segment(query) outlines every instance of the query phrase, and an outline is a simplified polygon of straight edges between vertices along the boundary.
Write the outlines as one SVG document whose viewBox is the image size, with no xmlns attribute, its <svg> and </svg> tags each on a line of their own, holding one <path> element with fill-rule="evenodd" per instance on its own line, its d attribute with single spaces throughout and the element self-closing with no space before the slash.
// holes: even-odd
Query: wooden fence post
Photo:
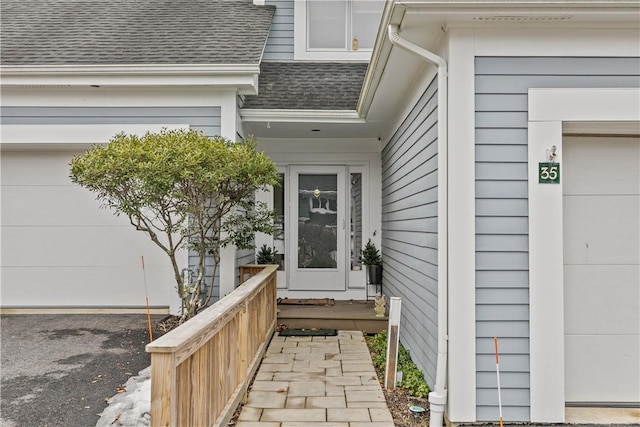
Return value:
<svg viewBox="0 0 640 427">
<path fill-rule="evenodd" d="M 385 377 L 385 388 L 392 390 L 396 388 L 396 379 L 398 355 L 400 319 L 401 307 L 401 298 L 395 297 L 391 297 L 390 302 L 388 326 L 388 334 Z"/>
<path fill-rule="evenodd" d="M 177 394 L 177 375 L 175 361 L 175 353 L 153 353 L 151 359 L 152 366 L 151 373 L 151 412 L 150 416 L 154 426 L 173 426 L 178 425 L 178 406 L 179 402 Z"/>
</svg>

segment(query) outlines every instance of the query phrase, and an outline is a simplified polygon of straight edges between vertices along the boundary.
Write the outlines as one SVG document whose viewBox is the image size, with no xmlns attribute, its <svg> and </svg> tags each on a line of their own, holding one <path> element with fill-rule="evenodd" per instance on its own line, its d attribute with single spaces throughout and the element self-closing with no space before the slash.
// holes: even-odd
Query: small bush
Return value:
<svg viewBox="0 0 640 427">
<path fill-rule="evenodd" d="M 256 264 L 277 264 L 276 256 L 278 253 L 275 248 L 269 247 L 264 243 L 256 255 Z"/>
<path fill-rule="evenodd" d="M 410 395 L 421 398 L 427 396 L 430 390 L 424 379 L 422 372 L 417 367 L 411 358 L 410 352 L 400 343 L 398 357 L 398 366 L 397 370 L 403 372 L 403 379 L 398 385 L 406 390 Z M 383 331 L 375 335 L 367 337 L 366 341 L 372 355 L 372 360 L 375 367 L 384 373 L 386 366 L 387 338 L 387 332 Z"/>
</svg>

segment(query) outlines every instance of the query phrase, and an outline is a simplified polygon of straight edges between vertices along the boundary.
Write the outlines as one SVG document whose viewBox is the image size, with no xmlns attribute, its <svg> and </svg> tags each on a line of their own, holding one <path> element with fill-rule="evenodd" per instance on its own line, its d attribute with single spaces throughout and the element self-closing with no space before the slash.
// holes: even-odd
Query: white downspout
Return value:
<svg viewBox="0 0 640 427">
<path fill-rule="evenodd" d="M 391 43 L 414 54 L 438 67 L 438 167 L 439 171 L 438 178 L 438 319 L 438 349 L 436 373 L 436 381 L 433 391 L 429 393 L 430 411 L 430 427 L 439 427 L 443 425 L 444 409 L 447 399 L 448 327 L 448 184 L 448 70 L 446 61 L 441 57 L 402 38 L 398 33 L 398 25 L 388 25 L 388 33 Z"/>
</svg>

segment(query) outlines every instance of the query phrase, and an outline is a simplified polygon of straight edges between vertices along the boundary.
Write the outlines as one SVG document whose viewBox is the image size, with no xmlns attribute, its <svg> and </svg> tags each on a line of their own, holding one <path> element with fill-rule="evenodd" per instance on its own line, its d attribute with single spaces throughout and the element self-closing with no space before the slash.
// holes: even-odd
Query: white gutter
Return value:
<svg viewBox="0 0 640 427">
<path fill-rule="evenodd" d="M 444 410 L 447 399 L 448 328 L 448 186 L 448 69 L 446 61 L 441 57 L 401 37 L 398 32 L 398 25 L 388 25 L 388 31 L 389 39 L 392 44 L 416 55 L 428 62 L 438 67 L 438 176 L 438 319 L 438 348 L 436 374 L 436 380 L 433 391 L 429 393 L 430 411 L 430 427 L 438 427 L 443 426 Z"/>
<path fill-rule="evenodd" d="M 256 94 L 258 90 L 258 76 L 260 72 L 259 64 L 134 64 L 130 65 L 0 65 L 0 85 L 4 87 L 20 86 L 117 87 L 147 86 L 148 87 L 171 86 L 235 88 L 242 94 Z"/>
<path fill-rule="evenodd" d="M 216 75 L 251 74 L 260 72 L 259 64 L 129 64 L 107 64 L 103 65 L 93 64 L 76 64 L 72 65 L 4 65 L 0 66 L 3 75 L 50 75 L 55 74 L 78 75 L 84 74 L 149 75 L 154 74 L 161 75 L 165 74 Z"/>
</svg>

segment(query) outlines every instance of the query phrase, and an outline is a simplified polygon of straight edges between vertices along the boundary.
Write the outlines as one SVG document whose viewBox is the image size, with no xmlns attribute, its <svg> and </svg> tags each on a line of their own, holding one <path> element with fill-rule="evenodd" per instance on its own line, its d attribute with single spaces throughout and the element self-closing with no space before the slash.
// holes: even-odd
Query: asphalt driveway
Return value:
<svg viewBox="0 0 640 427">
<path fill-rule="evenodd" d="M 1 342 L 0 399 L 0 427 L 37 426 L 57 426 L 80 427 L 95 426 L 100 414 L 107 405 L 106 399 L 118 393 L 129 377 L 135 375 L 150 364 L 150 356 L 143 350 L 148 341 L 146 315 L 2 315 L 0 319 Z M 154 324 L 164 316 L 153 316 Z"/>
</svg>

